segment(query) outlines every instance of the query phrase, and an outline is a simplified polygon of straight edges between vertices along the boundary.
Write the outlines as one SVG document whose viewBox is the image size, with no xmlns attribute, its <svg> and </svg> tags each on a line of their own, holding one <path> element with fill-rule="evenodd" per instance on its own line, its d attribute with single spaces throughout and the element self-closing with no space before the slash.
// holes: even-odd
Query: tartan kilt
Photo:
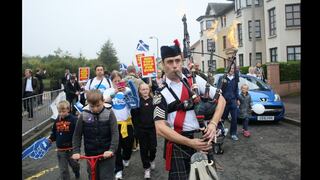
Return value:
<svg viewBox="0 0 320 180">
<path fill-rule="evenodd" d="M 187 146 L 174 143 L 173 148 L 172 156 L 171 161 L 171 169 L 169 172 L 168 180 L 187 180 L 189 179 L 190 169 L 190 161 L 191 157 L 196 151 L 196 150 L 192 148 Z M 189 138 L 193 138 L 193 136 L 190 137 L 186 136 Z M 185 152 L 183 152 L 179 149 L 181 149 Z M 185 136 L 187 135 L 181 134 Z"/>
</svg>

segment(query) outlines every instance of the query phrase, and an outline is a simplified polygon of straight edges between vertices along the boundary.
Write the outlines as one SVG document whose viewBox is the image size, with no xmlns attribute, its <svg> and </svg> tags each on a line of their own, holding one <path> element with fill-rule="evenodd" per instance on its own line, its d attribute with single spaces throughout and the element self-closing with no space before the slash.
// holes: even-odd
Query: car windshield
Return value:
<svg viewBox="0 0 320 180">
<path fill-rule="evenodd" d="M 243 84 L 247 84 L 249 86 L 249 90 L 269 90 L 269 87 L 262 81 L 254 77 L 250 77 L 246 76 L 247 77 L 242 76 L 241 78 L 240 76 L 240 80 L 238 84 L 239 90 Z"/>
<path fill-rule="evenodd" d="M 249 86 L 249 90 L 270 90 L 270 89 L 267 84 L 266 84 L 262 81 L 254 77 L 246 76 L 240 76 L 240 80 L 238 84 L 239 90 L 243 84 L 247 84 Z M 215 81 L 214 86 L 217 86 L 218 80 L 220 77 L 221 79 L 222 74 L 217 74 L 213 77 L 215 77 Z"/>
</svg>

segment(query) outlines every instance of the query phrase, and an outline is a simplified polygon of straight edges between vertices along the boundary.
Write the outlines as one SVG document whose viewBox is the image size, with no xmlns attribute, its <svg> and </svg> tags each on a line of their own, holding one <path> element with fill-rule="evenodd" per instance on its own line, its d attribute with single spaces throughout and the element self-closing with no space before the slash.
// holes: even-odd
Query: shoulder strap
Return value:
<svg viewBox="0 0 320 180">
<path fill-rule="evenodd" d="M 96 89 L 99 89 L 100 86 L 103 80 L 103 78 L 98 85 Z"/>
<path fill-rule="evenodd" d="M 99 89 L 100 86 L 103 80 L 103 78 L 98 85 L 96 89 Z M 89 85 L 89 91 L 91 86 L 91 85 L 94 78 L 92 78 Z"/>
<path fill-rule="evenodd" d="M 109 78 L 106 78 L 107 81 L 109 85 L 109 88 L 111 88 L 111 84 Z"/>
<path fill-rule="evenodd" d="M 89 91 L 91 86 L 91 85 L 94 78 L 93 77 L 90 81 L 89 86 Z"/>
</svg>

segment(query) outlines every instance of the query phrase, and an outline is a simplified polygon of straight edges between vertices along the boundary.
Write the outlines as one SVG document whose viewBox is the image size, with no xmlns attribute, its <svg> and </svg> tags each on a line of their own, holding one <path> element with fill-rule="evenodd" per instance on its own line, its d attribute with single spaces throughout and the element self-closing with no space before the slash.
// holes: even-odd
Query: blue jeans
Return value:
<svg viewBox="0 0 320 180">
<path fill-rule="evenodd" d="M 231 118 L 230 131 L 230 135 L 236 135 L 237 133 L 237 108 L 236 99 L 232 99 L 232 100 L 227 101 L 224 111 L 223 116 L 222 114 L 222 119 L 224 119 L 224 120 L 228 118 L 229 113 L 231 114 L 232 120 Z"/>
<path fill-rule="evenodd" d="M 248 131 L 248 126 L 249 118 L 247 117 L 243 119 L 243 129 L 247 131 Z"/>
</svg>

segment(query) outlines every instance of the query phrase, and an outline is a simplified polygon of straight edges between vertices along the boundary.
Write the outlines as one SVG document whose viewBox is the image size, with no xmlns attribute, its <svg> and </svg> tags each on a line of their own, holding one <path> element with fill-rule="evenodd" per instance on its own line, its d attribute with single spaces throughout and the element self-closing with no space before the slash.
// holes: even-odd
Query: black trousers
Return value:
<svg viewBox="0 0 320 180">
<path fill-rule="evenodd" d="M 116 160 L 115 173 L 124 169 L 123 165 L 122 160 L 129 160 L 131 156 L 134 137 L 133 132 L 133 127 L 132 125 L 128 125 L 127 127 L 128 135 L 126 138 L 122 138 L 121 133 L 121 125 L 118 125 L 119 135 L 119 141 L 118 148 L 116 154 Z"/>
<path fill-rule="evenodd" d="M 43 105 L 43 90 L 39 90 L 39 93 L 37 99 L 37 104 L 38 106 Z"/>
<path fill-rule="evenodd" d="M 35 98 L 34 96 L 33 98 L 29 98 L 25 100 L 24 100 L 23 104 L 24 102 L 24 107 L 26 111 L 27 109 L 28 114 L 28 118 L 33 118 L 33 109 Z M 24 98 L 26 98 L 35 95 L 31 92 L 25 92 L 24 94 Z"/>
<path fill-rule="evenodd" d="M 70 110 L 73 115 L 75 115 L 77 111 L 75 107 L 73 106 L 77 103 L 78 99 L 77 97 L 73 98 L 67 98 L 67 100 L 70 104 Z"/>
<path fill-rule="evenodd" d="M 156 152 L 157 142 L 156 132 L 155 128 L 150 128 L 146 129 L 142 128 L 138 128 L 137 131 L 138 134 L 137 134 L 140 145 L 140 153 L 141 159 L 143 166 L 144 169 L 146 169 L 150 168 L 150 162 L 154 160 L 156 156 Z"/>
</svg>

